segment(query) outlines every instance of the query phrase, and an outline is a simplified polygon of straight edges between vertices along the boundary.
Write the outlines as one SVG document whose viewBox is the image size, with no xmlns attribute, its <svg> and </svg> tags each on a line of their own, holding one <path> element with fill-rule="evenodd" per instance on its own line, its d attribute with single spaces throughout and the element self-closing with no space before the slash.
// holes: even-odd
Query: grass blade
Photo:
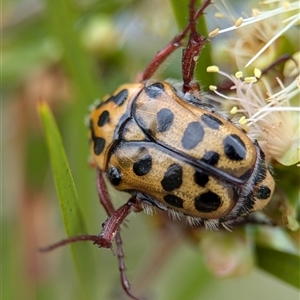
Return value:
<svg viewBox="0 0 300 300">
<path fill-rule="evenodd" d="M 78 195 L 67 159 L 60 134 L 54 118 L 48 106 L 45 102 L 41 102 L 38 107 L 43 126 L 45 133 L 53 171 L 55 183 L 60 205 L 63 220 L 66 232 L 69 237 L 82 233 L 86 233 L 84 222 L 79 205 Z M 88 286 L 90 282 L 85 282 L 86 278 L 90 278 L 90 274 L 94 267 L 89 262 L 89 260 L 82 260 L 81 256 L 90 257 L 88 252 L 90 248 L 83 245 L 75 244 L 71 244 L 71 249 L 74 262 L 76 268 L 82 285 L 84 289 L 85 294 L 89 292 Z"/>
</svg>

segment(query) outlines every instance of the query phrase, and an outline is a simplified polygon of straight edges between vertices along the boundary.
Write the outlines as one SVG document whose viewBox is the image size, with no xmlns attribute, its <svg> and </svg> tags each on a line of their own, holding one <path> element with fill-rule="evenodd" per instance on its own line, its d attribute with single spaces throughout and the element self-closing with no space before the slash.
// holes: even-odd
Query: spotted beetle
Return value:
<svg viewBox="0 0 300 300">
<path fill-rule="evenodd" d="M 271 198 L 274 182 L 264 160 L 264 156 L 257 143 L 252 141 L 245 133 L 228 120 L 215 113 L 214 108 L 201 104 L 201 99 L 189 93 L 184 94 L 166 82 L 156 82 L 146 81 L 145 83 L 122 86 L 115 94 L 92 111 L 90 121 L 91 149 L 95 162 L 102 172 L 105 172 L 112 185 L 118 190 L 130 192 L 140 204 L 147 203 L 165 210 L 170 209 L 176 214 L 186 215 L 191 223 L 204 223 L 208 228 L 221 224 L 231 222 L 248 213 L 262 208 Z"/>
<path fill-rule="evenodd" d="M 131 293 L 130 286 L 125 274 L 122 245 L 119 229 L 122 222 L 130 212 L 139 212 L 150 206 L 169 211 L 175 216 L 185 216 L 191 225 L 205 226 L 209 228 L 225 227 L 240 220 L 250 213 L 264 208 L 271 198 L 274 188 L 274 181 L 266 164 L 264 155 L 257 142 L 249 137 L 246 132 L 227 118 L 212 105 L 204 101 L 205 96 L 200 93 L 200 87 L 193 79 L 194 68 L 198 57 L 207 40 L 196 31 L 196 21 L 211 2 L 206 0 L 199 9 L 195 11 L 195 0 L 190 0 L 189 22 L 182 32 L 178 35 L 162 50 L 154 58 L 144 72 L 140 82 L 122 85 L 109 97 L 91 111 L 89 121 L 89 130 L 90 146 L 93 160 L 98 169 L 97 184 L 100 200 L 109 217 L 103 224 L 103 229 L 99 235 L 84 235 L 70 238 L 43 249 L 48 250 L 73 242 L 87 240 L 92 241 L 100 247 L 111 248 L 112 242 L 116 240 L 122 285 L 127 294 L 134 299 L 139 299 Z M 179 87 L 166 82 L 155 81 L 151 77 L 164 60 L 174 51 L 182 45 L 182 41 L 189 34 L 188 43 L 183 53 L 182 68 L 183 85 Z M 106 187 L 105 176 L 116 190 L 129 192 L 132 196 L 125 204 L 115 210 Z"/>
</svg>

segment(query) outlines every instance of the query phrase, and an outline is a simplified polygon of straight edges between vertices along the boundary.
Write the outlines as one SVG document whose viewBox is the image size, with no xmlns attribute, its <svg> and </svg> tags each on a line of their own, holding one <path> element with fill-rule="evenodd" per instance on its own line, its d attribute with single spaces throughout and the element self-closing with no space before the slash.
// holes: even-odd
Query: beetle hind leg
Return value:
<svg viewBox="0 0 300 300">
<path fill-rule="evenodd" d="M 131 197 L 126 203 L 116 210 L 113 205 L 104 180 L 103 174 L 99 169 L 97 179 L 97 188 L 100 202 L 106 211 L 109 217 L 102 225 L 102 230 L 99 236 L 99 242 L 101 243 L 94 242 L 94 244 L 98 244 L 99 247 L 103 247 L 104 243 L 106 248 L 112 248 L 112 243 L 115 237 L 115 239 L 117 250 L 117 255 L 119 264 L 119 268 L 122 286 L 127 295 L 132 298 L 138 300 L 142 300 L 132 294 L 130 290 L 130 284 L 127 278 L 126 273 L 126 269 L 124 261 L 124 253 L 122 245 L 122 240 L 121 235 L 119 229 L 124 220 L 129 214 L 131 212 L 139 212 L 143 210 L 141 203 L 135 197 Z"/>
</svg>

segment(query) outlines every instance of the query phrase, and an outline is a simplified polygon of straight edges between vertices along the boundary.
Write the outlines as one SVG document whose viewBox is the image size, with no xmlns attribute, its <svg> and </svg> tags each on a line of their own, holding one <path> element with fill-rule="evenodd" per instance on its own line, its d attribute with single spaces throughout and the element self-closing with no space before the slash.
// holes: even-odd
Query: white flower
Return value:
<svg viewBox="0 0 300 300">
<path fill-rule="evenodd" d="M 242 80 L 239 71 L 236 77 L 215 69 L 219 74 L 223 75 L 233 83 L 230 96 L 219 93 L 215 87 L 212 89 L 215 94 L 223 98 L 223 102 L 218 98 L 211 96 L 207 96 L 225 104 L 225 110 L 230 111 L 235 114 L 238 113 L 243 115 L 240 119 L 240 124 L 254 134 L 266 156 L 276 160 L 284 165 L 291 165 L 300 162 L 300 100 L 299 96 L 300 90 L 300 78 L 299 76 L 285 86 L 277 77 L 278 85 L 276 89 L 271 85 L 268 78 L 264 76 L 258 80 L 255 76 Z M 224 98 L 228 100 L 224 102 Z M 213 70 L 210 67 L 209 71 Z"/>
<path fill-rule="evenodd" d="M 230 48 L 230 54 L 235 58 L 238 69 L 242 69 L 251 65 L 254 61 L 259 68 L 263 68 L 267 66 L 276 59 L 277 52 L 279 47 L 278 43 L 280 37 L 286 33 L 290 28 L 299 23 L 300 19 L 299 5 L 299 1 L 282 1 L 275 0 L 260 2 L 261 10 L 255 9 L 252 10 L 252 16 L 243 18 L 241 17 L 235 19 L 227 4 L 223 3 L 223 9 L 218 1 L 215 5 L 220 12 L 216 15 L 219 18 L 229 18 L 234 25 L 223 29 L 216 29 L 210 33 L 210 37 L 231 31 L 235 31 L 236 36 Z M 228 12 L 223 13 L 224 9 Z"/>
</svg>

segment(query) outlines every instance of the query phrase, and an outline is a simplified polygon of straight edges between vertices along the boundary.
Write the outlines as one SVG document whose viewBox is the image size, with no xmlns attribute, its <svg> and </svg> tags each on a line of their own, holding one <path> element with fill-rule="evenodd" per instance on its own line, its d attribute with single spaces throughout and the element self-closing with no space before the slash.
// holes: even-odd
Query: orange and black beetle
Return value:
<svg viewBox="0 0 300 300">
<path fill-rule="evenodd" d="M 208 228 L 231 222 L 249 213 L 263 208 L 270 200 L 274 187 L 274 181 L 264 160 L 264 155 L 256 142 L 251 140 L 243 131 L 230 121 L 217 113 L 213 106 L 205 104 L 198 93 L 183 93 L 166 82 L 154 82 L 150 80 L 139 84 L 130 84 L 122 86 L 108 99 L 93 110 L 90 116 L 90 134 L 93 159 L 100 170 L 106 174 L 110 182 L 116 189 L 129 192 L 141 203 L 150 204 L 165 210 L 170 209 L 174 214 L 187 216 L 190 224 L 205 224 Z"/>
<path fill-rule="evenodd" d="M 250 213 L 264 208 L 271 198 L 274 188 L 274 181 L 266 164 L 264 155 L 257 142 L 249 137 L 245 131 L 225 117 L 212 105 L 205 102 L 205 95 L 201 95 L 199 85 L 193 81 L 193 73 L 198 56 L 207 40 L 196 31 L 196 21 L 211 1 L 206 0 L 199 9 L 195 11 L 195 0 L 190 0 L 189 22 L 183 31 L 155 56 L 144 72 L 140 83 L 128 84 L 122 86 L 105 101 L 96 106 L 92 111 L 89 119 L 90 127 L 89 136 L 93 160 L 98 169 L 97 185 L 101 203 L 104 207 L 109 217 L 103 224 L 102 232 L 98 235 L 84 235 L 66 239 L 43 250 L 50 250 L 69 243 L 86 240 L 92 241 L 100 247 L 112 248 L 112 241 L 116 240 L 122 285 L 127 294 L 134 299 L 139 299 L 131 293 L 130 286 L 125 274 L 124 257 L 119 228 L 125 217 L 131 212 L 137 212 L 153 206 L 170 211 L 176 217 L 186 216 L 191 225 L 205 226 L 209 228 L 216 228 L 220 225 L 224 227 L 242 219 Z M 151 79 L 153 74 L 165 59 L 182 44 L 183 39 L 189 34 L 188 43 L 183 53 L 182 64 L 183 85 L 176 87 L 166 82 L 158 82 Z M 129 192 L 132 196 L 125 204 L 115 210 L 106 187 L 105 176 L 116 189 Z"/>
</svg>

